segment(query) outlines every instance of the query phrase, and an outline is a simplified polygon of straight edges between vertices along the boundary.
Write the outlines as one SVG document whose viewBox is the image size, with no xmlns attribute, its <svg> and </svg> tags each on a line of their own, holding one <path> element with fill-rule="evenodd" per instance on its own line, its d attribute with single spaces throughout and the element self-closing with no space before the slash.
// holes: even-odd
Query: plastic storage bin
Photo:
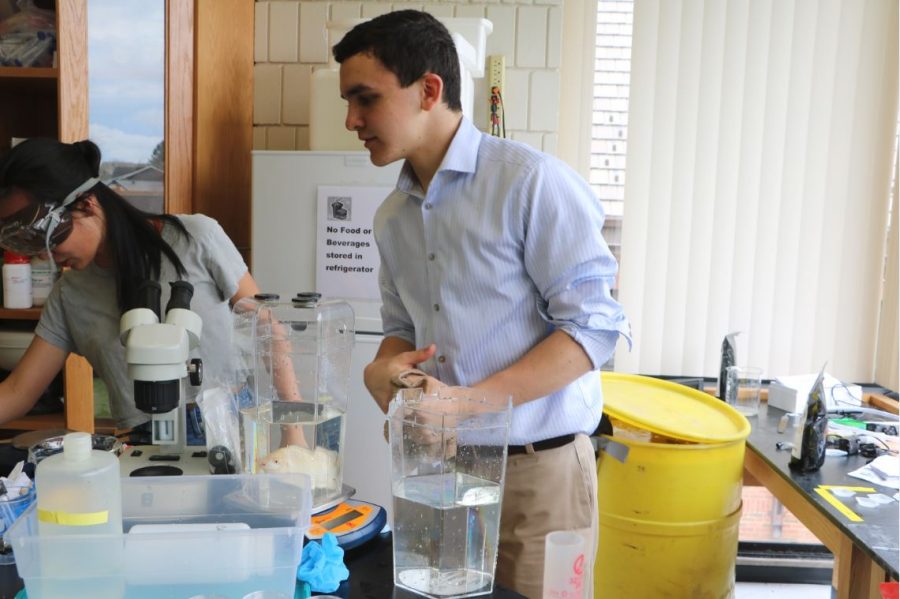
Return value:
<svg viewBox="0 0 900 599">
<path fill-rule="evenodd" d="M 35 506 L 30 507 L 5 534 L 13 548 L 16 564 L 30 599 L 118 597 L 127 599 L 142 598 L 211 596 L 229 599 L 240 599 L 262 591 L 275 596 L 293 598 L 304 533 L 309 526 L 311 504 L 309 480 L 305 475 L 222 475 L 214 476 L 142 477 L 122 479 L 124 534 L 39 536 Z"/>
</svg>

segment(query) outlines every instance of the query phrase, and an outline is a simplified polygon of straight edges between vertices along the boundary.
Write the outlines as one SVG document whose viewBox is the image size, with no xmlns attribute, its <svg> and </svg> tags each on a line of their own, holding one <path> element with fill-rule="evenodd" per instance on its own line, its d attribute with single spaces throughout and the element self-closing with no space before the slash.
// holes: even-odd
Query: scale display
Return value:
<svg viewBox="0 0 900 599">
<path fill-rule="evenodd" d="M 305 536 L 311 540 L 320 540 L 325 533 L 332 532 L 337 538 L 338 544 L 346 550 L 357 546 L 376 536 L 383 528 L 386 522 L 386 512 L 381 506 L 363 501 L 348 499 L 327 512 L 311 516 L 311 525 Z"/>
</svg>

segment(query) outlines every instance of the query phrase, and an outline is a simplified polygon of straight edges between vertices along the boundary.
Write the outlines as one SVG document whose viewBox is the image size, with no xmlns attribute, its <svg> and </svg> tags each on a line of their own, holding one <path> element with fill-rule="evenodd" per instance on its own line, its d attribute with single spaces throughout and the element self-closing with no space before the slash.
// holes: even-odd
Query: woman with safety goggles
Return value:
<svg viewBox="0 0 900 599">
<path fill-rule="evenodd" d="M 119 428 L 134 428 L 150 419 L 134 405 L 132 382 L 127 378 L 123 347 L 119 341 L 119 318 L 124 311 L 139 306 L 138 288 L 146 280 L 158 281 L 162 288 L 161 306 L 167 304 L 171 282 L 184 279 L 195 288 L 190 308 L 203 319 L 203 333 L 198 353 L 203 360 L 207 381 L 218 378 L 217 368 L 227 368 L 232 327 L 230 304 L 259 290 L 238 251 L 217 222 L 203 215 L 150 214 L 137 209 L 99 180 L 100 149 L 89 140 L 68 144 L 48 139 L 33 138 L 18 144 L 0 162 L 0 247 L 20 254 L 48 256 L 57 266 L 68 267 L 45 301 L 34 339 L 13 372 L 0 385 L 0 424 L 26 414 L 63 366 L 69 351 L 85 356 L 108 387 L 111 411 Z"/>
</svg>

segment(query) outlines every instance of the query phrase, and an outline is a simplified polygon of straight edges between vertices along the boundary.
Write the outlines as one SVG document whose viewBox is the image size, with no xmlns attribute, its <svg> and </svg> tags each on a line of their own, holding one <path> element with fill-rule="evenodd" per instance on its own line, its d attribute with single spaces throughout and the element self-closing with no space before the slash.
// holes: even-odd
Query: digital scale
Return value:
<svg viewBox="0 0 900 599">
<path fill-rule="evenodd" d="M 382 507 L 372 503 L 351 499 L 346 499 L 324 512 L 316 514 L 311 517 L 311 525 L 305 536 L 309 539 L 319 542 L 326 533 L 331 532 L 337 537 L 338 545 L 345 550 L 351 549 L 363 544 L 378 535 L 386 524 L 386 511 Z"/>
</svg>

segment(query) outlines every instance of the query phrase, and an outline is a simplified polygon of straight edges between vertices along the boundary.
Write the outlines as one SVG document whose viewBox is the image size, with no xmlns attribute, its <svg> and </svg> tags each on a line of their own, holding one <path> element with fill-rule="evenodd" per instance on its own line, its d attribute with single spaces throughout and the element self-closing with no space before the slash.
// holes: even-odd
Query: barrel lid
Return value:
<svg viewBox="0 0 900 599">
<path fill-rule="evenodd" d="M 644 376 L 609 372 L 604 372 L 601 377 L 605 411 L 608 415 L 629 425 L 671 438 L 698 443 L 725 443 L 744 439 L 750 434 L 750 425 L 746 418 L 726 403 L 706 393 L 676 383 Z"/>
</svg>

